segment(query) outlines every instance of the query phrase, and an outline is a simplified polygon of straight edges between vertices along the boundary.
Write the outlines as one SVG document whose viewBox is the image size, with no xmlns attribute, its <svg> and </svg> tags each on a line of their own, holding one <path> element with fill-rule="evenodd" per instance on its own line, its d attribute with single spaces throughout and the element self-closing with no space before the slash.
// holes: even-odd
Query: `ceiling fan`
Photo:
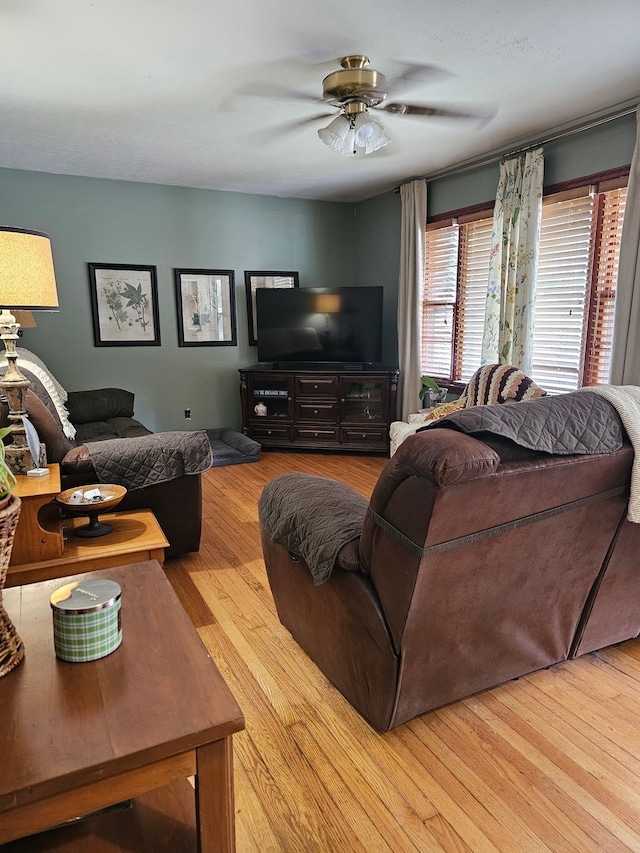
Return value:
<svg viewBox="0 0 640 853">
<path fill-rule="evenodd" d="M 374 152 L 391 142 L 382 124 L 371 115 L 370 110 L 379 110 L 398 116 L 490 119 L 490 116 L 468 112 L 449 110 L 431 106 L 396 102 L 385 103 L 390 91 L 425 70 L 434 71 L 433 66 L 407 65 L 404 72 L 390 84 L 383 74 L 370 67 L 369 58 L 363 55 L 349 55 L 340 59 L 341 69 L 328 74 L 323 81 L 323 100 L 341 110 L 328 126 L 317 131 L 320 139 L 334 151 L 349 157 L 361 151 L 366 154 Z"/>
</svg>

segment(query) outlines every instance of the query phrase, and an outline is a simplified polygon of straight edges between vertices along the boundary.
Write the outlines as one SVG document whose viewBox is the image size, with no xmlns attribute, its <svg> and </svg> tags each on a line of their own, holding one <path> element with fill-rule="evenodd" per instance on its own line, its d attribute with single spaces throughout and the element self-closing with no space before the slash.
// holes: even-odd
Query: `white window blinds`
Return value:
<svg viewBox="0 0 640 853">
<path fill-rule="evenodd" d="M 465 225 L 461 237 L 460 266 L 457 323 L 456 330 L 455 367 L 453 378 L 467 383 L 481 364 L 481 348 L 483 331 L 490 261 L 492 226 L 492 219 L 483 219 Z"/>
<path fill-rule="evenodd" d="M 580 198 L 543 205 L 535 307 L 532 378 L 548 392 L 564 392 L 577 389 L 579 383 L 585 312 L 585 300 L 592 248 L 591 242 L 594 199 L 588 195 Z"/>
<path fill-rule="evenodd" d="M 457 282 L 459 227 L 454 224 L 432 230 L 427 230 L 425 253 L 425 279 L 424 283 L 421 350 L 421 366 L 422 372 L 439 379 L 451 379 Z"/>
<path fill-rule="evenodd" d="M 422 332 L 422 372 L 438 379 L 468 381 L 479 366 L 490 257 L 492 218 L 486 218 L 461 225 L 453 224 L 426 231 L 425 280 Z"/>
<path fill-rule="evenodd" d="M 540 252 L 536 296 L 532 377 L 549 392 L 566 392 L 581 386 L 607 383 L 609 378 L 619 252 L 627 188 L 624 187 L 543 205 Z"/>
</svg>

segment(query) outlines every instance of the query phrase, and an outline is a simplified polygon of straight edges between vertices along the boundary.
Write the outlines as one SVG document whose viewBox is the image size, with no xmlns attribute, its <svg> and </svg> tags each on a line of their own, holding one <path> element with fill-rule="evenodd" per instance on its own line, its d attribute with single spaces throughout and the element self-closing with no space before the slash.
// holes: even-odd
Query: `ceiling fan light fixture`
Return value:
<svg viewBox="0 0 640 853">
<path fill-rule="evenodd" d="M 367 112 L 362 112 L 356 116 L 354 125 L 355 131 L 355 144 L 364 150 L 365 155 L 371 153 L 385 146 L 391 142 L 391 139 L 387 136 L 381 123 L 371 118 Z"/>
<path fill-rule="evenodd" d="M 319 138 L 334 152 L 348 156 L 352 156 L 355 152 L 355 131 L 350 120 L 344 114 L 340 114 L 330 122 L 328 126 L 317 131 Z"/>
<path fill-rule="evenodd" d="M 318 129 L 318 136 L 332 151 L 347 156 L 354 156 L 359 149 L 366 154 L 372 153 L 388 144 L 391 140 L 386 134 L 382 124 L 369 116 L 366 109 L 354 115 L 346 115 L 342 113 L 336 117 L 324 128 Z"/>
</svg>

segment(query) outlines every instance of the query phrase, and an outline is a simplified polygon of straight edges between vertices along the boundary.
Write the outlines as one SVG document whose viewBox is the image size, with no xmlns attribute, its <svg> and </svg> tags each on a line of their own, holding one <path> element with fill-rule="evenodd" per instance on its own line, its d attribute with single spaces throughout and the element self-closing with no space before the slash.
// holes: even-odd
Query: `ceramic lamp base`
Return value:
<svg viewBox="0 0 640 853">
<path fill-rule="evenodd" d="M 16 476 L 21 475 L 27 475 L 29 471 L 37 467 L 27 446 L 10 445 L 5 448 L 5 460 L 9 468 Z M 46 456 L 46 447 L 44 443 L 40 443 L 40 455 L 39 466 L 43 467 L 47 465 Z"/>
</svg>

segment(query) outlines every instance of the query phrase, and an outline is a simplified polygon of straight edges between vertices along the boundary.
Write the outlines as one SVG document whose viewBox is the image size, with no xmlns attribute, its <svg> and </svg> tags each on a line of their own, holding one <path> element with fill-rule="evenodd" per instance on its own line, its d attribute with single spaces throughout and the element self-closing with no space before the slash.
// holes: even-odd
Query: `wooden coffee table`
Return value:
<svg viewBox="0 0 640 853">
<path fill-rule="evenodd" d="M 194 848 L 204 853 L 219 853 L 235 850 L 232 735 L 244 728 L 243 715 L 157 562 L 149 561 L 75 577 L 79 580 L 102 577 L 117 581 L 122 589 L 123 643 L 113 654 L 93 662 L 74 664 L 58 660 L 54 654 L 50 594 L 71 577 L 4 590 L 4 604 L 25 644 L 25 660 L 0 682 L 0 844 L 11 842 L 6 851 L 119 849 L 87 842 L 89 830 L 81 829 L 96 821 L 130 820 L 131 809 L 48 832 L 38 838 L 22 838 L 107 806 L 172 785 L 164 801 L 175 813 L 177 800 L 190 791 L 195 827 Z M 183 814 L 189 814 L 188 802 L 178 817 L 156 811 L 145 827 L 160 834 L 138 849 L 129 837 L 126 850 L 178 851 L 189 848 Z M 183 780 L 195 775 L 195 791 Z"/>
</svg>

